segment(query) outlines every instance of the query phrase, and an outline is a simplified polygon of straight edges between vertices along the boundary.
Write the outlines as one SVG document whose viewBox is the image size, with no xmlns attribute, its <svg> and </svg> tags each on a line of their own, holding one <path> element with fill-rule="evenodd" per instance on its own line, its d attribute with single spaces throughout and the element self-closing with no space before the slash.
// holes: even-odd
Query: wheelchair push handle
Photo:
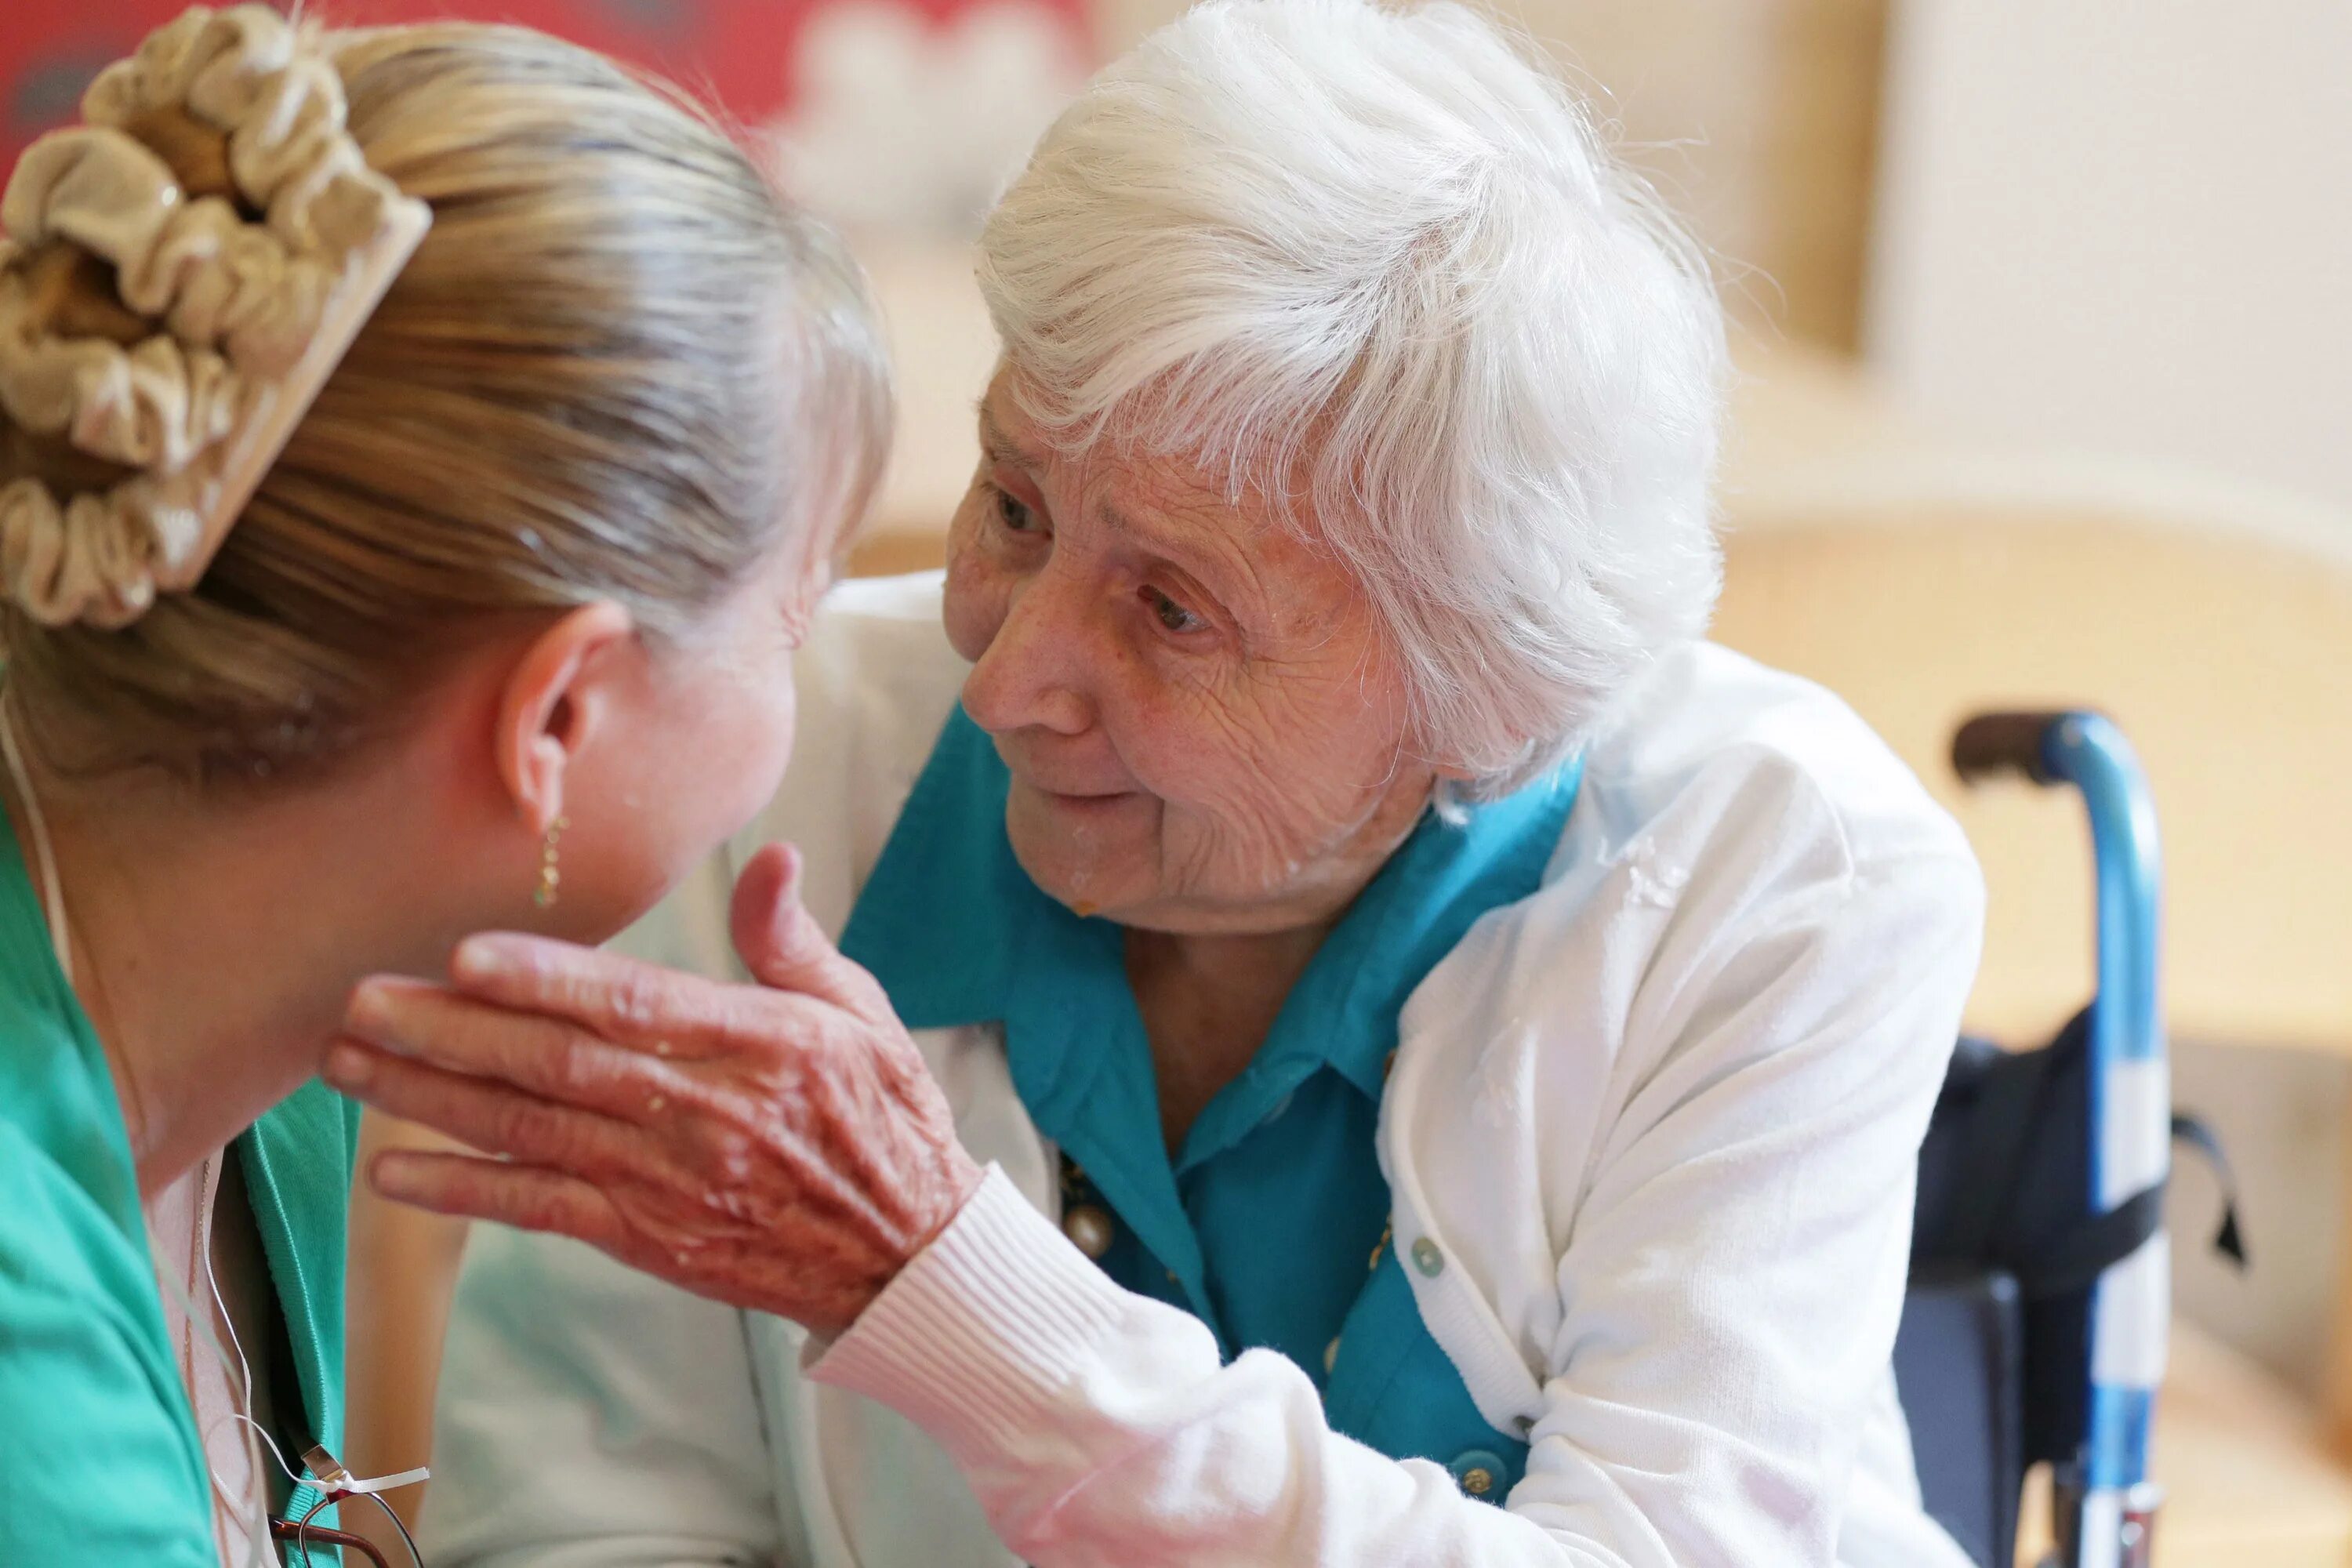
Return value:
<svg viewBox="0 0 2352 1568">
<path fill-rule="evenodd" d="M 1957 775 L 1970 785 L 2006 772 L 2019 773 L 2036 784 L 2046 786 L 2060 782 L 2060 775 L 2050 766 L 2048 745 L 2054 729 L 2074 714 L 2052 711 L 2000 711 L 1978 715 L 1964 721 L 1951 742 L 1951 762 Z"/>
</svg>

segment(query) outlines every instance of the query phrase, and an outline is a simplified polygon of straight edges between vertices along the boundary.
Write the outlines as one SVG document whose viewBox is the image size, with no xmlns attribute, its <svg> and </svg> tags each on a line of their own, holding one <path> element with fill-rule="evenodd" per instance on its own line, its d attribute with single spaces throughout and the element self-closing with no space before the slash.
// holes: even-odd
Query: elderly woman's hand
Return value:
<svg viewBox="0 0 2352 1568">
<path fill-rule="evenodd" d="M 759 985 L 728 985 L 549 940 L 511 934 L 474 937 L 457 950 L 452 987 L 380 978 L 360 985 L 325 1071 L 330 1082 L 386 1112 L 436 1128 L 495 1158 L 403 1152 L 379 1156 L 370 1176 L 384 1195 L 430 1209 L 576 1237 L 631 1265 L 727 1303 L 785 1316 L 828 1335 L 845 1329 L 908 1261 L 947 1225 L 981 1181 L 981 1170 L 957 1142 L 946 1102 L 877 983 L 835 949 L 796 900 L 797 857 L 776 847 L 756 856 L 738 883 L 732 910 L 734 942 Z"/>
</svg>

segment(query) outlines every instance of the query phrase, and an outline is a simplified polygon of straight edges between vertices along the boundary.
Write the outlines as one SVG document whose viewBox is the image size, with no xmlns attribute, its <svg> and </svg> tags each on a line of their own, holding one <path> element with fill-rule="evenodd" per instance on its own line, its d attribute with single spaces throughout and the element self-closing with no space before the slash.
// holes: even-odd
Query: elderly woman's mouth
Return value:
<svg viewBox="0 0 2352 1568">
<path fill-rule="evenodd" d="M 1045 802 L 1060 810 L 1082 814 L 1097 814 L 1108 811 L 1140 797 L 1139 792 L 1131 790 L 1099 792 L 1070 792 L 1057 791 L 1035 784 L 1026 784 L 1028 789 Z"/>
</svg>

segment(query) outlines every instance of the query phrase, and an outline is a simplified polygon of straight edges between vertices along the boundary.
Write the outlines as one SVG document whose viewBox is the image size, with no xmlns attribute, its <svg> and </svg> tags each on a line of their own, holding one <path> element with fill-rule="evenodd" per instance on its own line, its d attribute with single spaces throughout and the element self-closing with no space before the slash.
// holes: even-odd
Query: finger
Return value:
<svg viewBox="0 0 2352 1568">
<path fill-rule="evenodd" d="M 523 1229 L 565 1235 L 611 1251 L 625 1244 L 627 1229 L 611 1203 L 594 1185 L 570 1175 L 526 1165 L 455 1153 L 391 1151 L 379 1155 L 369 1167 L 370 1184 L 385 1198 L 439 1214 L 494 1221 Z"/>
<path fill-rule="evenodd" d="M 466 938 L 452 956 L 452 974 L 456 988 L 477 1000 L 503 1008 L 566 1019 L 614 1044 L 638 1053 L 693 1057 L 696 1044 L 730 1036 L 742 1022 L 742 990 L 625 956 L 533 935 L 499 932 Z"/>
<path fill-rule="evenodd" d="M 411 980 L 376 976 L 357 986 L 346 1015 L 345 1034 L 366 1044 L 482 1079 L 499 1079 L 536 1095 L 632 1121 L 644 1121 L 648 1103 L 678 1091 L 675 1072 L 659 1061 L 560 1020 L 486 1004 L 442 987 Z"/>
<path fill-rule="evenodd" d="M 737 881 L 730 906 L 730 931 L 739 956 L 756 981 L 773 989 L 807 994 L 867 1017 L 888 1006 L 878 985 L 864 969 L 844 957 L 802 902 L 798 892 L 804 861 L 795 847 L 775 843 L 752 855 Z"/>
<path fill-rule="evenodd" d="M 380 1110 L 451 1136 L 471 1148 L 586 1176 L 635 1173 L 651 1164 L 642 1132 L 610 1119 L 525 1094 L 509 1086 L 390 1054 L 345 1039 L 331 1047 L 321 1070 L 329 1084 Z"/>
</svg>

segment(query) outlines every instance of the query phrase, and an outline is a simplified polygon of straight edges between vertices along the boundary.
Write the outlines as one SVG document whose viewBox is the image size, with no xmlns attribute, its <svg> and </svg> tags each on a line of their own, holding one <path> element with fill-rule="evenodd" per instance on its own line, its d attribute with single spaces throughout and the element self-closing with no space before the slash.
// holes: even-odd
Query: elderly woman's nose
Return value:
<svg viewBox="0 0 2352 1568">
<path fill-rule="evenodd" d="M 1038 726 L 1065 735 L 1083 732 L 1094 721 L 1094 705 L 1087 683 L 1088 664 L 1099 658 L 1076 592 L 1049 571 L 1013 590 L 1003 621 L 965 681 L 962 705 L 973 721 L 992 733 Z"/>
</svg>

